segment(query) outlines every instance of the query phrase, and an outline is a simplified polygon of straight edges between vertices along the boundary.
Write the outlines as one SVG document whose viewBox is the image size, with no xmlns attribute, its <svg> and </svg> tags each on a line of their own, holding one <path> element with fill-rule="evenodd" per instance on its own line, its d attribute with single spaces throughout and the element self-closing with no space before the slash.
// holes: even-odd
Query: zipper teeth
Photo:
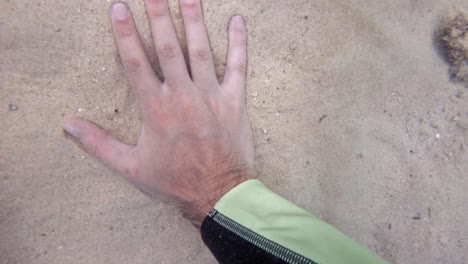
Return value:
<svg viewBox="0 0 468 264">
<path fill-rule="evenodd" d="M 211 212 L 208 213 L 208 217 L 214 218 L 213 217 L 217 212 L 217 211 L 213 209 L 209 211 Z"/>
<path fill-rule="evenodd" d="M 317 264 L 309 259 L 282 246 L 260 235 L 241 225 L 229 218 L 220 213 L 217 210 L 213 209 L 209 212 L 208 216 L 212 217 L 214 220 L 216 222 L 237 235 L 274 256 L 279 258 L 289 263 L 294 264 Z"/>
</svg>

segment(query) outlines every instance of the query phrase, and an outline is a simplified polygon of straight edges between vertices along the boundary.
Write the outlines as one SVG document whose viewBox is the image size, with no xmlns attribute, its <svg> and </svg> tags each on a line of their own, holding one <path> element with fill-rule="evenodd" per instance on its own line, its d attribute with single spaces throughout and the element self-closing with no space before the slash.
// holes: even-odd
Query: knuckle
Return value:
<svg viewBox="0 0 468 264">
<path fill-rule="evenodd" d="M 194 9 L 198 7 L 198 1 L 196 0 L 192 1 L 181 1 L 182 3 L 183 8 L 192 9 Z"/>
<path fill-rule="evenodd" d="M 99 133 L 97 134 L 96 134 L 87 147 L 88 153 L 94 157 L 96 157 L 100 159 L 104 159 L 105 155 L 104 150 L 104 145 L 108 137 L 108 133 Z"/>
<path fill-rule="evenodd" d="M 183 113 L 188 114 L 192 114 L 197 111 L 196 110 L 197 106 L 196 107 L 197 98 L 195 94 L 186 89 L 179 89 L 173 93 L 173 97 L 174 101 L 173 101 L 182 112 Z"/>
<path fill-rule="evenodd" d="M 181 91 L 181 92 L 177 94 L 178 100 L 179 103 L 182 108 L 188 109 L 192 108 L 193 104 L 193 98 L 186 92 Z"/>
<path fill-rule="evenodd" d="M 208 61 L 211 59 L 211 55 L 209 51 L 205 49 L 194 49 L 192 52 L 192 58 L 197 61 L 207 62 Z"/>
<path fill-rule="evenodd" d="M 199 0 L 195 0 L 193 1 L 182 1 L 182 4 L 184 19 L 192 23 L 199 23 L 203 21 L 203 18 Z"/>
<path fill-rule="evenodd" d="M 235 64 L 228 66 L 227 71 L 229 71 L 234 73 L 238 73 L 244 75 L 246 75 L 247 71 L 247 65 L 244 63 L 235 63 Z"/>
<path fill-rule="evenodd" d="M 153 0 L 148 2 L 150 2 L 150 3 L 147 7 L 148 14 L 150 17 L 151 18 L 158 19 L 162 17 L 167 17 L 169 14 L 169 9 L 167 5 L 166 1 L 157 0 Z"/>
<path fill-rule="evenodd" d="M 134 73 L 140 71 L 143 65 L 143 63 L 139 58 L 131 57 L 123 60 L 123 64 L 127 73 Z"/>
<path fill-rule="evenodd" d="M 150 18 L 156 19 L 163 18 L 168 16 L 168 11 L 164 10 L 152 10 L 149 14 Z"/>
<path fill-rule="evenodd" d="M 236 39 L 232 42 L 231 46 L 232 48 L 245 49 L 247 48 L 247 43 L 246 43 L 247 41 L 245 37 L 240 37 Z"/>
<path fill-rule="evenodd" d="M 115 32 L 117 37 L 120 38 L 125 38 L 133 35 L 135 31 L 134 27 L 126 20 L 127 21 L 119 21 L 117 25 L 115 27 Z"/>
<path fill-rule="evenodd" d="M 162 44 L 158 49 L 158 54 L 161 58 L 166 59 L 172 59 L 176 57 L 177 57 L 178 54 L 176 46 L 172 44 Z"/>
<path fill-rule="evenodd" d="M 197 23 L 201 23 L 203 20 L 203 18 L 201 12 L 198 10 L 194 10 L 192 14 L 189 17 L 190 22 L 195 23 L 193 24 Z"/>
</svg>

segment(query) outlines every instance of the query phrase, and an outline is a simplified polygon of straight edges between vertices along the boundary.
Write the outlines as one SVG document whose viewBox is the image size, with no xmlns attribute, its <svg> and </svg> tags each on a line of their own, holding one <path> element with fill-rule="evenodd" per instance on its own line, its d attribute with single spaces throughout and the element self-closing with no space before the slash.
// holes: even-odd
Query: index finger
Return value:
<svg viewBox="0 0 468 264">
<path fill-rule="evenodd" d="M 147 58 L 136 30 L 133 19 L 127 5 L 121 2 L 117 2 L 112 5 L 111 16 L 113 30 L 120 56 L 128 78 L 132 86 L 138 93 L 140 99 L 142 99 L 155 90 L 155 88 L 159 88 L 160 82 L 154 73 Z"/>
</svg>

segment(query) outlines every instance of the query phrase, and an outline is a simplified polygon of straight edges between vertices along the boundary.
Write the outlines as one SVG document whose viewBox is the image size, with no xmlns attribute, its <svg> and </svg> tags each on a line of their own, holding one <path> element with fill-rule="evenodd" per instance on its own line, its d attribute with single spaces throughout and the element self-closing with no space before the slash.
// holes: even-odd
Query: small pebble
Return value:
<svg viewBox="0 0 468 264">
<path fill-rule="evenodd" d="M 263 127 L 262 132 L 265 134 L 269 133 L 268 132 L 268 130 L 264 128 Z"/>
<path fill-rule="evenodd" d="M 10 103 L 8 107 L 9 111 L 13 111 L 11 112 L 16 111 L 20 108 L 17 106 L 17 105 Z"/>
<path fill-rule="evenodd" d="M 438 133 L 434 136 L 438 139 L 442 138 L 440 137 L 442 136 Z"/>
</svg>

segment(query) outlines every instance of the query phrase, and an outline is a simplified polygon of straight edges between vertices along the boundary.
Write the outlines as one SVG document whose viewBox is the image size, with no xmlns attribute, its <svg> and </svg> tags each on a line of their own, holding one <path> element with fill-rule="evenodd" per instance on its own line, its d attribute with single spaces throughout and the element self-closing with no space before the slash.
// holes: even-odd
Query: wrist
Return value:
<svg viewBox="0 0 468 264">
<path fill-rule="evenodd" d="M 182 202 L 179 207 L 184 217 L 188 219 L 192 224 L 198 228 L 200 228 L 202 223 L 209 212 L 224 195 L 241 183 L 254 178 L 249 169 L 243 168 L 238 166 L 225 169 L 220 172 L 216 172 L 212 173 L 196 184 L 198 187 L 193 186 L 196 194 L 190 201 Z"/>
</svg>

